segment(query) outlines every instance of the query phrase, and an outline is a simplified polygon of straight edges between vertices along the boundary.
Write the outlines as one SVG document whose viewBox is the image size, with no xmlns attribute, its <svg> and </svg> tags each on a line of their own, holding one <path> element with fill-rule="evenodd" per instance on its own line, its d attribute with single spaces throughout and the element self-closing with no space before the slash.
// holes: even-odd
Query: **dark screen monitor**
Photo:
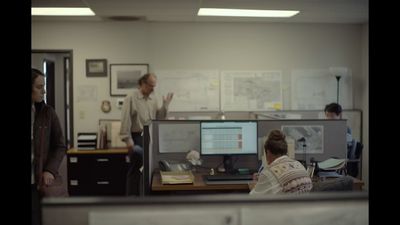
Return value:
<svg viewBox="0 0 400 225">
<path fill-rule="evenodd" d="M 257 147 L 258 143 L 257 138 L 257 121 L 200 121 L 200 149 L 201 155 L 211 156 L 214 155 L 224 156 L 224 168 L 227 173 L 233 173 L 234 169 L 232 163 L 231 155 L 248 155 L 257 154 Z"/>
</svg>

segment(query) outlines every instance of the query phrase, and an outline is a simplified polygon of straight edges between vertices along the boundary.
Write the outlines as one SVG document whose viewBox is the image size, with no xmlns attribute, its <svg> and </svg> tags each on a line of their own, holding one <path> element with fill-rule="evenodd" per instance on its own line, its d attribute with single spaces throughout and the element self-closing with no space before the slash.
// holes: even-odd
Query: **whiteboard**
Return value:
<svg viewBox="0 0 400 225">
<path fill-rule="evenodd" d="M 278 110 L 282 109 L 282 78 L 281 71 L 221 71 L 221 110 L 226 111 L 255 111 Z"/>
<path fill-rule="evenodd" d="M 169 112 L 190 111 L 219 111 L 220 105 L 220 88 L 219 90 L 220 82 L 219 75 L 217 70 L 160 70 L 155 72 L 158 78 L 157 90 L 159 98 L 166 95 L 169 91 L 174 93 L 173 99 L 169 107 Z M 162 99 L 159 100 L 162 102 Z"/>
<path fill-rule="evenodd" d="M 195 149 L 200 149 L 200 124 L 199 123 L 195 124 L 159 124 L 159 152 L 162 153 L 185 152 Z"/>
<path fill-rule="evenodd" d="M 291 110 L 313 110 L 317 109 L 319 110 L 324 109 L 326 105 L 333 102 L 337 102 L 337 79 L 332 75 L 328 69 L 309 69 L 293 70 L 291 77 Z M 349 71 L 346 75 L 341 77 L 339 81 L 339 103 L 343 109 L 353 109 L 352 82 L 351 72 Z"/>
</svg>

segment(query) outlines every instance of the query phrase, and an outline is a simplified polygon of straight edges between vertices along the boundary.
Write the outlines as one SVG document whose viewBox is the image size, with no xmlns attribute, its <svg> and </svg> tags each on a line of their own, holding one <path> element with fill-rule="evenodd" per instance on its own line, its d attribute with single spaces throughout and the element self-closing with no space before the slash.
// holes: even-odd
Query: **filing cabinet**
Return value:
<svg viewBox="0 0 400 225">
<path fill-rule="evenodd" d="M 127 149 L 88 150 L 81 150 L 71 149 L 67 152 L 68 166 L 68 187 L 70 196 L 114 196 L 125 195 L 126 181 L 126 177 L 129 166 L 129 160 L 127 156 Z"/>
</svg>

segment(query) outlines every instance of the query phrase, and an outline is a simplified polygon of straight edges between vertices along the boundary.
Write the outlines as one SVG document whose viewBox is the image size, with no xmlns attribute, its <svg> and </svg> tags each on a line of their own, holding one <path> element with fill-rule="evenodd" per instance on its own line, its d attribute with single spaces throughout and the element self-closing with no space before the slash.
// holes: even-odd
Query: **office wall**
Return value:
<svg viewBox="0 0 400 225">
<path fill-rule="evenodd" d="M 151 71 L 166 69 L 207 69 L 230 70 L 281 70 L 283 75 L 284 109 L 290 109 L 290 74 L 292 69 L 326 69 L 332 66 L 343 66 L 351 68 L 353 77 L 353 99 L 355 103 L 355 107 L 359 107 L 359 101 L 367 102 L 365 92 L 367 77 L 362 71 L 362 57 L 361 42 L 363 31 L 362 25 L 330 24 L 316 24 L 256 23 L 154 23 L 130 22 L 51 22 L 36 21 L 32 23 L 32 49 L 72 49 L 74 62 L 73 68 L 74 84 L 74 133 L 96 131 L 99 119 L 112 119 L 120 117 L 120 110 L 116 109 L 116 98 L 111 98 L 109 94 L 109 77 L 99 78 L 86 78 L 85 73 L 85 60 L 95 58 L 106 58 L 109 63 L 149 63 Z M 110 100 L 112 104 L 112 111 L 107 114 L 101 112 L 100 105 L 103 100 Z M 89 98 L 79 98 L 84 94 L 82 90 L 89 88 L 93 91 Z"/>
</svg>

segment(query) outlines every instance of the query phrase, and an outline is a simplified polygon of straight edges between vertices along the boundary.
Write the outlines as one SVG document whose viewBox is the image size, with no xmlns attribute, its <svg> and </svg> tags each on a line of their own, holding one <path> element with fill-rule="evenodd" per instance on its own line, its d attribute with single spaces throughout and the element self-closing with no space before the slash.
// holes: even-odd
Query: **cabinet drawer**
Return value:
<svg viewBox="0 0 400 225">
<path fill-rule="evenodd" d="M 105 156 L 97 157 L 93 158 L 91 171 L 92 175 L 96 178 L 111 179 L 117 177 L 119 178 L 117 179 L 124 179 L 126 176 L 128 169 L 128 163 L 126 163 L 125 158 L 124 156 L 120 155 L 107 155 L 109 156 Z"/>
<path fill-rule="evenodd" d="M 71 196 L 93 196 L 116 195 L 125 195 L 126 183 L 126 178 L 129 167 L 129 163 L 126 162 L 126 154 L 68 154 L 68 182 L 69 192 Z"/>
<path fill-rule="evenodd" d="M 92 167 L 92 157 L 85 155 L 68 155 L 68 161 L 67 165 L 68 171 L 68 176 L 72 175 L 74 176 L 82 174 L 87 174 L 88 176 L 91 172 L 90 171 Z"/>
</svg>

